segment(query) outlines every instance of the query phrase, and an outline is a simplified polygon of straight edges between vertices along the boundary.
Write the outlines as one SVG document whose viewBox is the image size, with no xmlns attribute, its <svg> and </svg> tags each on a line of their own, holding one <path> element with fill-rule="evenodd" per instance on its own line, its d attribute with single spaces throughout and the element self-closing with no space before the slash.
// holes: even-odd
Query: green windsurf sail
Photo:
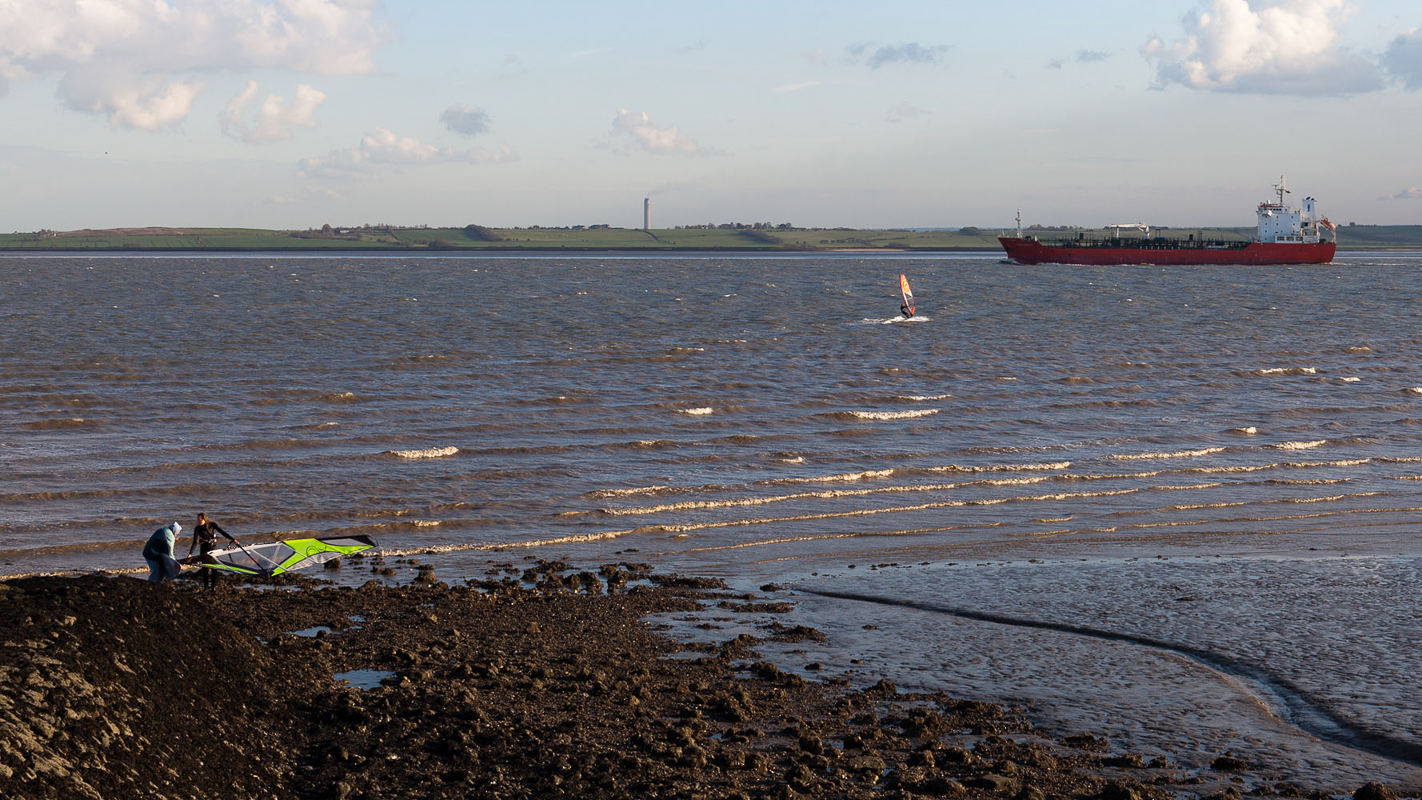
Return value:
<svg viewBox="0 0 1422 800">
<path fill-rule="evenodd" d="M 321 563 L 372 548 L 376 544 L 370 537 L 363 535 L 333 538 L 300 538 L 212 551 L 207 554 L 207 560 L 200 566 L 262 577 L 267 577 Z"/>
</svg>

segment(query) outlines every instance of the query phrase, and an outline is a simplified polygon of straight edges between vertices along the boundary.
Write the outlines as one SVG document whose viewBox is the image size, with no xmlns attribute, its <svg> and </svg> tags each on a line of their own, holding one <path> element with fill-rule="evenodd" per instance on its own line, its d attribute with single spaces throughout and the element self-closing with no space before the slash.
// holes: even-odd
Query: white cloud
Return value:
<svg viewBox="0 0 1422 800">
<path fill-rule="evenodd" d="M 388 38 L 384 26 L 375 19 L 376 0 L 186 0 L 180 4 L 150 0 L 26 0 L 22 2 L 0 2 L 0 74 L 12 81 L 59 76 L 59 99 L 74 109 L 108 115 L 113 125 L 150 130 L 176 125 L 190 112 L 192 99 L 202 87 L 195 74 L 259 68 L 333 75 L 365 73 L 374 69 L 373 53 Z"/>
<path fill-rule="evenodd" d="M 1383 64 L 1394 77 L 1402 81 L 1408 90 L 1422 89 L 1422 29 L 1415 28 L 1396 37 L 1389 45 L 1382 58 Z"/>
<path fill-rule="evenodd" d="M 771 90 L 775 93 L 786 93 L 793 92 L 813 87 L 819 85 L 821 81 L 815 80 L 811 80 L 798 83 L 782 85 L 775 87 Z"/>
<path fill-rule="evenodd" d="M 914 42 L 902 42 L 895 45 L 876 45 L 868 43 L 859 43 L 846 48 L 847 58 L 856 64 L 861 62 L 873 69 L 892 64 L 938 64 L 949 48 L 944 45 L 927 46 Z"/>
<path fill-rule="evenodd" d="M 529 71 L 517 55 L 506 55 L 503 60 L 501 66 L 496 74 L 498 78 L 505 79 L 512 79 L 521 77 L 529 74 Z"/>
<path fill-rule="evenodd" d="M 453 105 L 444 111 L 441 116 L 441 120 L 449 130 L 459 134 L 472 137 L 487 131 L 490 123 L 490 117 L 484 110 L 464 105 Z"/>
<path fill-rule="evenodd" d="M 313 113 L 325 99 L 325 94 L 306 84 L 298 85 L 294 98 L 289 102 L 276 95 L 268 95 L 257 110 L 253 123 L 246 122 L 246 110 L 258 93 L 258 83 L 251 80 L 245 90 L 231 100 L 219 118 L 220 126 L 226 135 L 248 143 L 262 143 L 287 139 L 293 136 L 296 128 L 313 128 L 318 124 Z"/>
<path fill-rule="evenodd" d="M 356 147 L 332 152 L 326 156 L 302 159 L 298 166 L 303 177 L 354 177 L 402 167 L 460 163 L 499 163 L 519 160 L 517 154 L 505 144 L 496 150 L 480 149 L 457 150 L 425 143 L 411 137 L 401 137 L 387 129 L 379 127 L 365 135 Z"/>
<path fill-rule="evenodd" d="M 1352 13 L 1348 0 L 1210 0 L 1210 8 L 1196 7 L 1183 18 L 1186 37 L 1169 44 L 1154 35 L 1142 49 L 1143 56 L 1157 64 L 1156 82 L 1161 86 L 1175 83 L 1192 88 L 1212 91 L 1314 95 L 1342 94 L 1375 90 L 1383 85 L 1377 65 L 1338 46 L 1339 30 Z"/>
<path fill-rule="evenodd" d="M 907 102 L 903 102 L 888 111 L 886 117 L 886 121 L 892 123 L 898 123 L 925 115 L 925 111 Z"/>
<path fill-rule="evenodd" d="M 634 112 L 623 108 L 615 118 L 612 125 L 614 134 L 623 134 L 630 137 L 642 150 L 651 153 L 689 155 L 697 153 L 700 149 L 697 143 L 675 127 L 660 127 L 654 124 L 645 112 Z"/>
<path fill-rule="evenodd" d="M 107 72 L 100 71 L 70 72 L 60 84 L 60 91 L 69 106 L 77 110 L 108 115 L 111 125 L 142 130 L 155 130 L 176 126 L 190 113 L 193 101 L 204 85 L 199 81 L 165 81 L 158 77 L 133 75 L 116 68 Z"/>
<path fill-rule="evenodd" d="M 1379 198 L 1386 200 L 1399 200 L 1422 199 L 1422 189 L 1415 187 L 1409 187 L 1389 197 Z"/>
</svg>

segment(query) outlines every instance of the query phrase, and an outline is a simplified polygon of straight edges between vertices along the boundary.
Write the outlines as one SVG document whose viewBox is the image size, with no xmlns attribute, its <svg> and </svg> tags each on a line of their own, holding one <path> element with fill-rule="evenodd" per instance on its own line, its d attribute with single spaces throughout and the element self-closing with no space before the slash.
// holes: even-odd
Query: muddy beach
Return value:
<svg viewBox="0 0 1422 800">
<path fill-rule="evenodd" d="M 757 635 L 690 645 L 673 640 L 644 619 L 654 612 L 691 612 L 707 606 L 774 614 L 795 599 L 771 585 L 754 594 L 736 593 L 711 580 L 652 574 L 645 564 L 606 565 L 595 573 L 544 562 L 518 565 L 451 587 L 426 570 L 408 585 L 336 586 L 308 579 L 268 590 L 232 582 L 205 594 L 186 578 L 160 587 L 127 577 L 39 577 L 0 582 L 0 798 L 509 798 L 560 797 L 797 798 L 1096 798 L 1134 800 L 1197 797 L 1232 800 L 1243 795 L 1322 798 L 1355 792 L 1358 800 L 1388 800 L 1396 795 L 1380 784 L 1308 792 L 1225 752 L 1205 769 L 1190 769 L 1118 749 L 1103 739 L 1083 735 L 1058 742 L 1010 709 L 936 693 L 904 693 L 885 680 L 866 687 L 790 674 L 763 660 L 755 648 L 762 640 L 814 642 L 824 634 L 810 628 L 769 623 Z"/>
</svg>

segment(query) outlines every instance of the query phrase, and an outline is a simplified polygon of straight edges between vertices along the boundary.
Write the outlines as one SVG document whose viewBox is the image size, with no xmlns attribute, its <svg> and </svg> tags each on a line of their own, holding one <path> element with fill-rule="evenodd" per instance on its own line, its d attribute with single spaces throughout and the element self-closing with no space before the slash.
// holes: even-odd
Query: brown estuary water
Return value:
<svg viewBox="0 0 1422 800">
<path fill-rule="evenodd" d="M 1025 705 L 1051 731 L 1104 733 L 1118 745 L 1193 766 L 1230 750 L 1302 784 L 1337 785 L 1378 778 L 1422 788 L 1422 651 L 1417 599 L 1422 569 L 1422 253 L 1341 254 L 1335 264 L 1309 267 L 1019 267 L 992 255 L 553 255 L 454 257 L 235 255 L 0 257 L 0 574 L 142 569 L 141 544 L 156 527 L 206 511 L 243 540 L 366 533 L 390 556 L 411 555 L 450 582 L 533 556 L 591 566 L 621 560 L 723 578 L 747 590 L 775 581 L 798 603 L 794 619 L 827 632 L 830 642 L 775 654 L 789 668 L 823 664 L 824 672 Z M 920 315 L 897 317 L 898 273 L 913 281 Z M 720 637 L 754 628 L 722 619 Z"/>
</svg>

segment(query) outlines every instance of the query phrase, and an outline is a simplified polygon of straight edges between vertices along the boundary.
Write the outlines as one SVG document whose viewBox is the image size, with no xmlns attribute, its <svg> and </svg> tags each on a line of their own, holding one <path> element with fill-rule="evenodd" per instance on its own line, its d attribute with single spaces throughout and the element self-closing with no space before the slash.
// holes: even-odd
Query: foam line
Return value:
<svg viewBox="0 0 1422 800">
<path fill-rule="evenodd" d="M 657 525 L 650 528 L 667 532 L 680 533 L 701 530 L 762 524 L 868 516 L 890 513 L 911 512 L 938 509 L 1001 505 L 1017 502 L 1031 502 L 1054 501 L 1091 497 L 1117 496 L 1138 493 L 1142 489 L 1124 489 L 1112 491 L 1052 494 L 990 499 L 946 501 L 905 506 L 799 515 L 774 518 L 760 518 L 680 525 Z"/>
</svg>

